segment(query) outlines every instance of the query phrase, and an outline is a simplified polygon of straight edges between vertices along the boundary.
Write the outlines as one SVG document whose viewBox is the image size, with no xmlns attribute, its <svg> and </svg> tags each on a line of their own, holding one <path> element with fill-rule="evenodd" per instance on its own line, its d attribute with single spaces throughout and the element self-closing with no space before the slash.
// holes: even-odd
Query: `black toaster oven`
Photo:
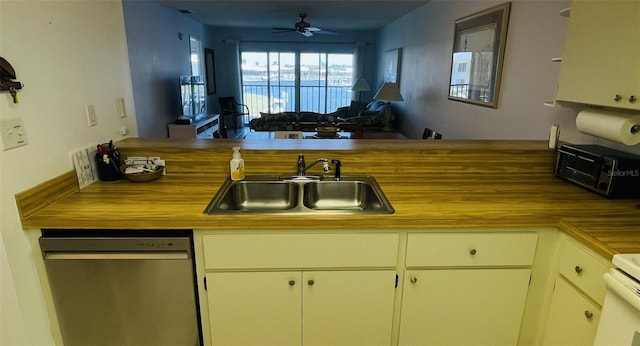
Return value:
<svg viewBox="0 0 640 346">
<path fill-rule="evenodd" d="M 609 198 L 640 198 L 640 156 L 596 145 L 570 145 L 564 144 L 557 151 L 556 176 Z"/>
</svg>

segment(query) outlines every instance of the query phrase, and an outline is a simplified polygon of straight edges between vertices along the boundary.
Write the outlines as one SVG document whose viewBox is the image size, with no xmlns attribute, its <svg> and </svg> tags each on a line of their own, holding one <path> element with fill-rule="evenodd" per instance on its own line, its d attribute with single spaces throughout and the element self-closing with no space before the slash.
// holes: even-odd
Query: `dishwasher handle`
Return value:
<svg viewBox="0 0 640 346">
<path fill-rule="evenodd" d="M 189 259 L 189 253 L 185 251 L 133 251 L 111 252 L 78 252 L 74 251 L 70 252 L 64 251 L 44 251 L 44 259 L 47 260 L 182 260 Z"/>
</svg>

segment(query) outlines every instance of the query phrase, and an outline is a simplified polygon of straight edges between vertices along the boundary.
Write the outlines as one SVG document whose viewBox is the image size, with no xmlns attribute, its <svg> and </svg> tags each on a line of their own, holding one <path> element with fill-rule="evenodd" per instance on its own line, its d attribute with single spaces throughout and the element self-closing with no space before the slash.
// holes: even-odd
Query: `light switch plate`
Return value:
<svg viewBox="0 0 640 346">
<path fill-rule="evenodd" d="M 0 126 L 2 133 L 2 138 L 3 146 L 5 151 L 11 149 L 18 147 L 28 145 L 26 133 L 23 122 L 21 118 L 14 118 L 12 119 L 3 120 L 0 124 Z"/>
<path fill-rule="evenodd" d="M 88 126 L 91 127 L 97 126 L 97 117 L 95 107 L 94 105 L 87 105 L 86 108 L 86 113 Z"/>
<path fill-rule="evenodd" d="M 127 115 L 125 103 L 125 99 L 123 98 L 117 98 L 117 108 L 118 114 L 120 118 L 124 118 L 128 116 Z"/>
</svg>

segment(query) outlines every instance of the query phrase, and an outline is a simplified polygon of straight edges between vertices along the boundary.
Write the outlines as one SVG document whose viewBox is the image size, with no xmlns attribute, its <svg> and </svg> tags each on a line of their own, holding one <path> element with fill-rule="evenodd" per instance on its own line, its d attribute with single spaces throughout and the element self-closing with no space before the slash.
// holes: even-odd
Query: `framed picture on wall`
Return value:
<svg viewBox="0 0 640 346">
<path fill-rule="evenodd" d="M 396 83 L 399 87 L 400 78 L 401 58 L 402 47 L 385 52 L 383 61 L 384 63 L 384 82 Z"/>
<path fill-rule="evenodd" d="M 454 24 L 454 35 L 449 90 L 449 99 L 498 109 L 498 102 L 500 86 L 511 3 L 507 2 L 503 4 L 478 12 L 456 20 Z"/>
<path fill-rule="evenodd" d="M 207 95 L 216 94 L 215 66 L 214 53 L 214 49 L 204 48 L 205 58 L 205 66 Z"/>
</svg>

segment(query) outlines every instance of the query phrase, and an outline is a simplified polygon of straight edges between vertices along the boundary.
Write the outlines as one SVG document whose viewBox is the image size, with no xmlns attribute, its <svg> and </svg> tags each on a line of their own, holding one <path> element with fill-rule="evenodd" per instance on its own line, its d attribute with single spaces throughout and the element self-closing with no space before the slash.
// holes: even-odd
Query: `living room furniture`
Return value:
<svg viewBox="0 0 640 346">
<path fill-rule="evenodd" d="M 362 92 L 365 91 L 370 91 L 370 87 L 365 78 L 360 78 L 358 79 L 357 79 L 353 86 L 351 90 L 358 93 L 358 101 L 361 101 Z"/>
<path fill-rule="evenodd" d="M 425 128 L 423 132 L 422 139 L 442 139 L 442 134 L 435 131 L 431 129 L 427 128 Z"/>
<path fill-rule="evenodd" d="M 250 129 L 254 131 L 290 131 L 294 130 L 302 124 L 309 123 L 314 127 L 321 126 L 340 126 L 345 123 L 352 124 L 358 124 L 365 128 L 383 128 L 385 125 L 385 109 L 386 105 L 383 101 L 375 100 L 368 103 L 354 101 L 348 106 L 338 108 L 336 112 L 325 114 L 313 112 L 293 112 L 265 113 L 261 112 L 261 117 L 252 119 L 249 123 Z M 391 120 L 395 119 L 391 114 Z"/>
<path fill-rule="evenodd" d="M 226 124 L 224 120 L 227 116 L 232 118 L 233 126 L 234 130 L 238 129 L 236 116 L 242 118 L 244 123 L 244 117 L 250 114 L 249 108 L 244 104 L 238 103 L 233 96 L 231 97 L 219 97 L 218 99 L 220 106 L 221 110 L 222 122 Z"/>
<path fill-rule="evenodd" d="M 275 131 L 271 132 L 263 131 L 257 132 L 251 132 L 246 135 L 245 140 L 257 140 L 280 139 L 288 139 L 288 137 L 278 135 L 281 133 L 286 133 L 284 134 L 300 131 Z M 328 139 L 326 138 L 318 137 L 317 132 L 313 131 L 306 131 L 301 133 L 301 139 Z M 330 139 L 358 139 L 354 137 L 354 133 L 348 132 L 338 132 L 336 137 Z"/>
<path fill-rule="evenodd" d="M 337 112 L 341 121 L 351 123 L 357 123 L 361 124 L 366 128 L 383 128 L 385 125 L 385 118 L 386 103 L 379 100 L 373 100 L 373 101 L 366 103 L 358 101 L 352 101 L 350 106 L 338 108 Z M 394 119 L 394 115 L 391 113 L 391 123 Z"/>
<path fill-rule="evenodd" d="M 363 129 L 363 132 L 357 132 L 347 127 L 343 130 L 341 125 L 341 130 L 336 138 L 343 139 L 369 139 L 376 140 L 399 139 L 408 139 L 406 136 L 399 132 L 395 131 L 383 131 L 380 129 Z M 278 139 L 277 133 L 279 132 L 290 133 L 294 131 L 253 131 L 248 133 L 244 139 L 250 140 L 263 139 Z M 302 131 L 302 139 L 320 139 L 316 136 L 317 132 L 310 130 Z"/>
<path fill-rule="evenodd" d="M 404 101 L 396 83 L 384 83 L 382 87 L 378 91 L 374 97 L 374 99 L 387 101 L 385 111 L 385 122 L 383 130 L 386 131 L 391 131 L 391 101 Z"/>
<path fill-rule="evenodd" d="M 224 124 L 219 127 L 219 131 L 215 132 L 214 133 L 213 138 L 222 139 L 227 139 L 228 137 L 227 128 Z"/>
<path fill-rule="evenodd" d="M 213 139 L 215 134 L 219 132 L 220 128 L 220 121 L 219 123 L 220 115 L 218 114 L 212 114 L 214 115 L 196 116 L 191 124 L 168 124 L 169 138 L 186 138 L 209 139 Z"/>
<path fill-rule="evenodd" d="M 311 130 L 316 127 L 321 126 L 328 126 L 340 122 L 338 118 L 339 113 L 337 112 L 325 114 L 314 112 L 292 112 L 266 113 L 260 112 L 261 116 L 258 118 L 250 119 L 249 126 L 252 131 L 296 131 L 300 126 L 300 124 L 306 124 L 311 127 L 312 126 Z"/>
</svg>

